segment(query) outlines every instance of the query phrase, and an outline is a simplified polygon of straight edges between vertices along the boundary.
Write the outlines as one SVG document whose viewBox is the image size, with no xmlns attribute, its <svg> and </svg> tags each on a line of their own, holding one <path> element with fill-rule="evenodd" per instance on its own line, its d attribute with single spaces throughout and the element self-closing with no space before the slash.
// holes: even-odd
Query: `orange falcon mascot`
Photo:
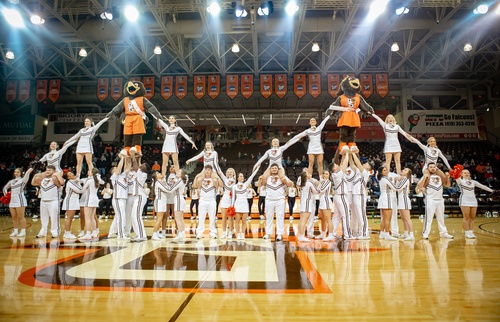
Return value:
<svg viewBox="0 0 500 322">
<path fill-rule="evenodd" d="M 122 100 L 108 113 L 107 117 L 120 116 L 124 124 L 124 128 L 123 132 L 124 136 L 124 148 L 119 154 L 130 157 L 131 153 L 140 156 L 142 155 L 141 147 L 142 143 L 142 137 L 146 132 L 145 125 L 149 120 L 145 113 L 148 112 L 158 119 L 163 118 L 154 105 L 145 97 L 146 91 L 142 82 L 134 81 L 135 82 L 130 81 L 125 84 L 124 91 L 126 97 Z"/>
</svg>

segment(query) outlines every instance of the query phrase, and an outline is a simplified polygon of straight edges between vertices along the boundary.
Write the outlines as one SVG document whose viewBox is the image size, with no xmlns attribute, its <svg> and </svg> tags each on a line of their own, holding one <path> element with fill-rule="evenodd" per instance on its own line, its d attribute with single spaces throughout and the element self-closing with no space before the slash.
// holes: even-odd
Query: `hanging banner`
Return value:
<svg viewBox="0 0 500 322">
<path fill-rule="evenodd" d="M 121 78 L 112 78 L 111 81 L 112 85 L 111 86 L 111 97 L 116 101 L 120 99 L 122 95 L 123 91 L 123 79 Z"/>
<path fill-rule="evenodd" d="M 361 74 L 360 77 L 361 93 L 365 98 L 369 98 L 373 93 L 373 85 L 372 87 L 373 82 L 372 78 L 372 74 Z"/>
<path fill-rule="evenodd" d="M 379 96 L 383 98 L 387 95 L 389 90 L 388 87 L 388 75 L 386 74 L 376 74 L 376 91 Z"/>
<path fill-rule="evenodd" d="M 107 78 L 98 78 L 97 94 L 97 98 L 101 101 L 103 101 L 108 97 L 109 93 L 108 89 L 109 79 Z"/>
<path fill-rule="evenodd" d="M 171 76 L 163 76 L 161 80 L 161 96 L 166 100 L 168 100 L 172 95 L 173 81 L 173 77 Z"/>
<path fill-rule="evenodd" d="M 310 74 L 308 75 L 309 79 L 309 94 L 315 98 L 317 98 L 321 93 L 321 89 L 320 74 Z"/>
<path fill-rule="evenodd" d="M 246 75 L 242 75 L 241 78 L 241 94 L 247 99 L 249 99 L 253 94 L 253 89 L 254 91 L 253 84 L 253 76 L 252 74 L 248 74 Z"/>
<path fill-rule="evenodd" d="M 285 74 L 276 74 L 275 77 L 275 93 L 278 97 L 283 98 L 287 93 L 287 75 Z"/>
<path fill-rule="evenodd" d="M 19 83 L 19 100 L 23 103 L 27 101 L 29 99 L 30 95 L 30 81 L 28 80 L 20 80 Z"/>
<path fill-rule="evenodd" d="M 47 89 L 48 81 L 46 80 L 37 80 L 36 83 L 36 99 L 39 103 L 40 102 L 44 101 L 47 97 Z"/>
<path fill-rule="evenodd" d="M 176 76 L 176 82 L 175 87 L 176 85 L 176 90 L 175 94 L 177 98 L 181 100 L 187 96 L 187 77 L 185 76 Z"/>
<path fill-rule="evenodd" d="M 306 93 L 306 75 L 304 74 L 295 74 L 294 77 L 294 93 L 300 98 L 302 98 Z"/>
<path fill-rule="evenodd" d="M 340 75 L 338 74 L 329 74 L 327 75 L 328 81 L 328 93 L 334 98 L 338 97 L 337 96 L 337 93 L 339 89 L 340 83 Z"/>
<path fill-rule="evenodd" d="M 220 75 L 211 75 L 209 76 L 208 77 L 208 95 L 213 99 L 214 99 L 220 95 Z"/>
<path fill-rule="evenodd" d="M 194 96 L 199 99 L 201 99 L 206 93 L 206 76 L 202 75 L 196 75 L 198 76 L 194 76 L 194 84 L 193 88 L 194 92 Z"/>
<path fill-rule="evenodd" d="M 239 89 L 238 88 L 238 76 L 236 75 L 227 75 L 226 78 L 226 94 L 232 99 L 234 99 L 238 94 Z"/>
<path fill-rule="evenodd" d="M 6 86 L 6 99 L 8 103 L 10 103 L 16 99 L 17 93 L 17 81 L 15 80 L 8 80 Z"/>
<path fill-rule="evenodd" d="M 55 103 L 58 99 L 60 95 L 60 90 L 61 80 L 59 79 L 55 79 L 57 80 L 50 80 L 49 90 L 49 94 L 48 95 L 49 99 Z"/>
<path fill-rule="evenodd" d="M 143 78 L 143 82 L 146 92 L 147 93 L 143 96 L 147 98 L 147 99 L 151 99 L 154 95 L 155 94 L 154 89 L 155 77 L 153 76 L 147 76 Z"/>
<path fill-rule="evenodd" d="M 270 74 L 261 74 L 260 77 L 260 89 L 261 95 L 265 97 L 267 99 L 271 95 L 273 90 L 272 85 L 272 75 Z"/>
<path fill-rule="evenodd" d="M 131 77 L 130 76 L 129 81 L 134 82 L 141 82 L 141 77 L 137 76 L 135 77 Z"/>
<path fill-rule="evenodd" d="M 476 112 L 473 110 L 405 110 L 403 113 L 404 130 L 416 138 L 421 138 L 424 134 L 427 137 L 434 137 L 438 139 L 478 139 L 478 123 L 476 117 Z"/>
</svg>

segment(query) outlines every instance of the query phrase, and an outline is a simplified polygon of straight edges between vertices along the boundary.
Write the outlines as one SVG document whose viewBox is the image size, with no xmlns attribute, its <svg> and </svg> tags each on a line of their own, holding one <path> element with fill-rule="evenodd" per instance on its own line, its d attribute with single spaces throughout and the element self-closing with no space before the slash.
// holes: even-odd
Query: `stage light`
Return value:
<svg viewBox="0 0 500 322">
<path fill-rule="evenodd" d="M 289 16 L 291 16 L 295 14 L 298 10 L 299 8 L 295 0 L 291 0 L 286 4 L 285 9 L 285 10 Z"/>
<path fill-rule="evenodd" d="M 260 16 L 267 16 L 270 14 L 274 11 L 274 6 L 272 1 L 266 1 L 268 2 L 263 2 L 259 8 L 258 7 L 257 14 Z"/>
<path fill-rule="evenodd" d="M 208 12 L 214 16 L 216 16 L 220 13 L 221 9 L 221 8 L 218 2 L 214 1 L 213 0 L 207 8 L 207 12 Z"/>
<path fill-rule="evenodd" d="M 162 53 L 162 50 L 160 46 L 158 45 L 156 46 L 155 46 L 154 50 L 154 54 L 159 55 Z"/>
<path fill-rule="evenodd" d="M 40 25 L 45 23 L 45 20 L 40 16 L 36 14 L 35 14 L 30 17 L 30 22 L 31 20 L 32 24 L 36 25 Z"/>
<path fill-rule="evenodd" d="M 394 52 L 400 51 L 399 50 L 399 44 L 398 46 L 397 42 L 394 42 L 391 47 L 391 51 Z"/>
<path fill-rule="evenodd" d="M 316 43 L 313 43 L 311 50 L 314 52 L 318 52 L 320 49 L 319 44 L 315 42 Z"/>
<path fill-rule="evenodd" d="M 136 7 L 132 5 L 129 5 L 125 7 L 124 13 L 126 18 L 131 22 L 136 22 L 139 17 L 139 12 Z"/>
<path fill-rule="evenodd" d="M 373 20 L 379 16 L 384 12 L 385 12 L 387 5 L 389 1 L 387 0 L 375 0 L 371 3 L 370 7 L 369 16 L 370 20 Z"/>
<path fill-rule="evenodd" d="M 239 18 L 241 17 L 243 18 L 247 16 L 248 14 L 248 12 L 240 5 L 238 5 L 235 10 L 235 16 Z"/>
<path fill-rule="evenodd" d="M 236 43 L 234 44 L 233 44 L 231 49 L 233 53 L 237 53 L 240 52 L 240 49 L 238 44 Z"/>
<path fill-rule="evenodd" d="M 483 15 L 487 13 L 489 9 L 489 8 L 488 4 L 482 3 L 478 5 L 473 11 L 474 14 L 479 14 Z"/>
<path fill-rule="evenodd" d="M 404 6 L 400 7 L 395 10 L 396 15 L 400 16 L 400 15 L 404 14 L 408 14 L 409 12 L 409 8 L 408 8 Z"/>
<path fill-rule="evenodd" d="M 470 43 L 466 43 L 464 46 L 463 50 L 466 52 L 468 52 L 472 50 L 472 45 Z"/>
<path fill-rule="evenodd" d="M 81 48 L 79 52 L 79 56 L 83 57 L 87 57 L 87 51 L 83 48 Z"/>
<path fill-rule="evenodd" d="M 12 60 L 15 58 L 14 52 L 10 50 L 8 50 L 5 55 L 6 58 Z"/>
<path fill-rule="evenodd" d="M 100 16 L 102 20 L 109 20 L 109 21 L 113 20 L 113 11 L 111 9 L 107 9 L 103 12 L 102 12 Z"/>
<path fill-rule="evenodd" d="M 2 11 L 5 20 L 13 27 L 17 28 L 21 28 L 25 27 L 23 19 L 20 13 L 16 10 L 15 9 L 3 8 Z"/>
</svg>

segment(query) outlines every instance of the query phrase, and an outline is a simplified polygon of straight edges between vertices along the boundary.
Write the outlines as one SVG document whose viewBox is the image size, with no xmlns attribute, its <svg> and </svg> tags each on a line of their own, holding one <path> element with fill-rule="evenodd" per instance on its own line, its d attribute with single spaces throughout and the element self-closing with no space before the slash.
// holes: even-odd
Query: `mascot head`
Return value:
<svg viewBox="0 0 500 322">
<path fill-rule="evenodd" d="M 127 96 L 138 97 L 146 95 L 146 91 L 143 83 L 138 81 L 129 81 L 125 84 L 124 91 L 125 95 Z"/>
<path fill-rule="evenodd" d="M 355 77 L 350 76 L 346 76 L 342 81 L 340 85 L 340 90 L 337 95 L 341 95 L 343 94 L 349 97 L 353 97 L 357 93 L 359 93 L 361 88 L 359 79 Z"/>
</svg>

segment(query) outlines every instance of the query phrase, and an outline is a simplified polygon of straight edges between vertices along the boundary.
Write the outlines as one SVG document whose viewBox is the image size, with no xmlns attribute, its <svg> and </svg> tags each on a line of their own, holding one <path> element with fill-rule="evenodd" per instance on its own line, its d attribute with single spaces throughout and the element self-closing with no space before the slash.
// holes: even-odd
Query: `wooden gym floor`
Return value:
<svg viewBox="0 0 500 322">
<path fill-rule="evenodd" d="M 446 218 L 446 224 L 454 240 L 439 240 L 436 221 L 429 241 L 421 239 L 422 222 L 415 218 L 416 242 L 388 242 L 378 239 L 378 219 L 370 219 L 371 240 L 298 243 L 293 235 L 280 242 L 263 240 L 263 222 L 253 219 L 245 241 L 210 240 L 207 236 L 199 242 L 191 235 L 184 244 L 171 243 L 171 238 L 157 242 L 130 243 L 106 238 L 111 220 L 100 220 L 101 239 L 97 242 L 83 243 L 50 238 L 34 239 L 41 222 L 28 219 L 28 236 L 24 238 L 9 238 L 12 226 L 9 216 L 1 216 L 0 224 L 0 321 L 149 321 L 153 319 L 165 321 L 324 321 L 338 320 L 347 321 L 379 320 L 383 321 L 426 320 L 451 321 L 500 321 L 500 218 L 479 218 L 476 222 L 476 240 L 464 240 L 460 218 Z M 286 221 L 286 231 L 296 231 L 298 221 Z M 145 222 L 150 237 L 152 223 L 150 219 Z M 185 220 L 191 234 L 194 222 Z M 80 224 L 77 219 L 73 224 L 73 233 Z"/>
</svg>

